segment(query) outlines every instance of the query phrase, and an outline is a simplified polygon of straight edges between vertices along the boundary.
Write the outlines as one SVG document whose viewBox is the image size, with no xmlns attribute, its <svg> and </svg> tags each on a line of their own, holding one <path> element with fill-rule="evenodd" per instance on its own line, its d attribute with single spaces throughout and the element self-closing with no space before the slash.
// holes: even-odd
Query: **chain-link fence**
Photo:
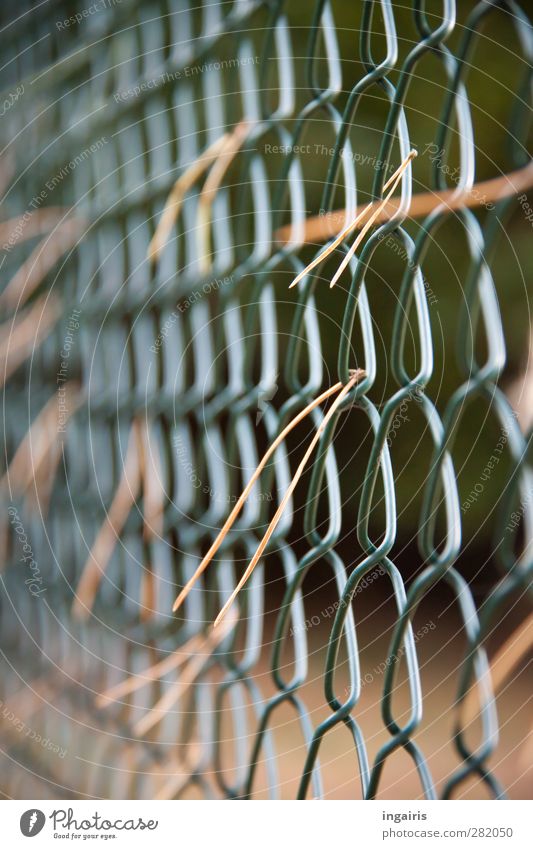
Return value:
<svg viewBox="0 0 533 849">
<path fill-rule="evenodd" d="M 524 605 L 532 567 L 533 502 L 526 430 L 500 383 L 506 362 L 504 331 L 492 269 L 518 201 L 527 222 L 532 31 L 522 3 L 457 3 L 335 2 L 214 2 L 108 0 L 96 3 L 3 4 L 2 246 L 3 472 L 1 649 L 3 793 L 14 797 L 351 796 L 494 796 L 513 793 L 513 774 L 498 778 L 499 724 L 485 644 L 508 614 Z M 329 386 L 347 383 L 353 368 L 365 370 L 322 429 L 328 402 L 316 407 L 274 454 L 215 559 L 174 616 L 171 604 L 212 543 L 264 452 L 292 418 Z M 348 240 L 289 292 L 288 285 L 363 203 L 382 198 L 384 183 L 414 147 L 419 155 L 405 172 L 396 214 L 383 214 L 332 291 L 328 285 Z M 440 674 L 449 700 L 441 736 L 452 750 L 442 768 L 431 740 L 440 712 L 424 688 L 424 665 L 450 645 L 449 626 L 423 608 L 431 593 L 444 594 L 461 643 L 450 648 L 454 673 Z M 223 626 L 210 627 L 264 534 L 308 444 L 321 427 L 318 447 L 263 556 Z M 490 88 L 505 141 L 494 162 L 487 113 L 473 95 Z M 379 657 L 360 650 L 365 623 L 378 633 Z M 170 224 L 156 252 L 148 253 L 166 203 Z M 517 782 L 523 772 L 517 751 L 511 755 Z M 377 700 L 364 702 L 370 681 Z M 334 753 L 326 748 L 343 731 Z"/>
</svg>

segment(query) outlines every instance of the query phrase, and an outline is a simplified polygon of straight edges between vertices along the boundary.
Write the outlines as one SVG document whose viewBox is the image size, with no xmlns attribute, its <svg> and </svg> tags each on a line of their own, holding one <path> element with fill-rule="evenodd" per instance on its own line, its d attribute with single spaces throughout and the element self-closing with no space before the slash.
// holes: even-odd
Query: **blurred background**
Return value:
<svg viewBox="0 0 533 849">
<path fill-rule="evenodd" d="M 484 195 L 469 213 L 443 210 L 424 218 L 407 215 L 396 238 L 391 224 L 332 290 L 328 285 L 346 249 L 343 245 L 295 290 L 287 285 L 322 246 L 296 235 L 304 220 L 375 199 L 410 147 L 419 152 L 405 181 L 414 196 L 528 171 L 530 160 L 532 32 L 526 3 L 262 2 L 244 0 L 188 6 L 185 0 L 50 3 L 4 3 L 1 14 L 3 117 L 0 132 L 3 406 L 0 789 L 7 798 L 294 796 L 417 798 L 439 795 L 527 798 L 531 791 L 530 580 L 533 489 L 528 457 L 533 408 L 531 348 L 532 191 L 518 191 L 502 202 Z M 188 642 L 204 633 L 247 564 L 321 419 L 316 416 L 295 430 L 262 481 L 231 538 L 177 616 L 170 613 L 175 596 L 207 550 L 279 425 L 344 374 L 345 359 L 369 375 L 297 486 L 271 545 L 240 600 L 238 622 L 217 645 Z M 209 165 L 188 185 L 164 248 L 153 262 L 146 255 L 175 181 L 245 118 L 247 133 L 209 189 Z M 482 724 L 471 698 L 466 720 L 457 707 L 466 686 L 481 675 L 509 639 L 521 652 L 508 654 L 495 702 L 485 692 Z M 184 644 L 183 664 L 104 705 L 97 699 L 119 682 L 171 657 Z M 356 590 L 336 654 L 331 629 L 350 576 L 359 567 L 364 584 Z M 452 473 L 435 495 L 435 528 L 430 528 L 428 501 L 446 434 Z M 391 643 L 408 595 L 413 630 L 400 652 Z M 394 487 L 378 472 L 380 421 Z M 288 248 L 274 232 L 286 224 L 294 227 Z M 202 209 L 211 234 L 202 254 Z M 386 694 L 390 684 L 394 722 L 387 719 Z M 408 262 L 416 245 L 421 270 Z M 406 746 L 398 729 L 409 724 Z M 143 731 L 147 715 L 158 723 Z"/>
</svg>

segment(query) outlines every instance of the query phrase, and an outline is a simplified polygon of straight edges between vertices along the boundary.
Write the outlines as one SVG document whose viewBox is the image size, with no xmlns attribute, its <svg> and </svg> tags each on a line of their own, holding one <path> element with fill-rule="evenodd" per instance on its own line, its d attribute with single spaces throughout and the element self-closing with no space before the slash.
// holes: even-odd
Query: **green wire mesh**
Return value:
<svg viewBox="0 0 533 849">
<path fill-rule="evenodd" d="M 417 775 L 416 797 L 453 797 L 475 778 L 481 795 L 506 795 L 490 762 L 498 746 L 498 721 L 484 644 L 502 615 L 527 593 L 532 571 L 533 481 L 525 437 L 498 382 L 506 361 L 503 327 L 491 267 L 513 199 L 452 214 L 465 261 L 457 273 L 463 294 L 458 314 L 441 316 L 425 262 L 452 213 L 440 206 L 414 229 L 401 219 L 376 227 L 328 300 L 329 261 L 288 293 L 289 283 L 319 248 L 303 243 L 305 219 L 380 197 L 385 180 L 413 147 L 431 154 L 429 189 L 471 188 L 478 156 L 467 80 L 484 26 L 506 26 L 522 80 L 507 96 L 509 143 L 500 167 L 508 172 L 527 164 L 533 34 L 522 3 L 444 1 L 430 12 L 424 2 L 310 2 L 308 10 L 280 0 L 108 2 L 95 10 L 81 3 L 3 4 L 3 91 L 14 100 L 3 121 L 4 220 L 49 206 L 71 208 L 86 222 L 82 237 L 60 257 L 31 298 L 58 296 L 62 315 L 4 383 L 4 472 L 33 421 L 57 391 L 60 353 L 69 338 L 68 379 L 80 383 L 84 399 L 60 435 L 60 458 L 46 508 L 4 489 L 0 699 L 10 717 L 2 742 L 6 796 L 135 797 L 197 795 L 254 799 L 259 778 L 269 798 L 285 796 L 278 767 L 283 752 L 273 730 L 279 710 L 291 710 L 306 748 L 295 791 L 300 799 L 326 795 L 320 747 L 337 726 L 347 729 L 357 797 L 379 797 L 386 765 L 400 749 Z M 207 629 L 254 551 L 295 468 L 294 458 L 306 437 L 279 449 L 211 567 L 176 617 L 170 613 L 176 593 L 195 570 L 268 444 L 304 405 L 357 366 L 367 372 L 326 428 L 299 501 L 291 501 L 262 560 L 239 599 L 239 623 L 200 668 L 177 708 L 167 710 L 151 734 L 138 738 L 130 725 L 174 684 L 174 678 L 148 683 L 130 699 L 97 711 L 94 697 L 129 674 L 137 673 Z M 456 710 L 451 731 L 456 765 L 438 786 L 418 735 L 425 705 L 414 621 L 420 603 L 437 584 L 452 593 L 465 635 L 455 697 L 458 705 L 477 682 L 481 732 L 473 743 Z M 474 399 L 485 400 L 488 420 L 497 422 L 509 471 L 491 519 L 498 578 L 480 605 L 460 569 L 465 493 L 460 492 L 453 444 Z M 72 599 L 85 562 L 120 480 L 132 419 L 145 419 L 161 459 L 161 482 L 166 494 L 161 537 L 143 535 L 142 500 L 132 509 L 99 588 L 93 615 L 85 624 L 71 618 Z M 196 218 L 201 181 L 188 192 L 171 238 L 155 265 L 146 261 L 147 248 L 175 180 L 205 149 L 244 118 L 251 122 L 248 137 L 212 201 L 212 268 L 202 271 Z M 357 716 L 366 674 L 358 644 L 358 601 L 377 571 L 394 601 L 398 615 L 383 664 L 381 719 L 389 739 L 371 747 Z M 409 425 L 395 426 L 407 405 L 415 406 L 432 453 L 424 470 L 416 537 L 421 566 L 408 582 L 396 556 L 405 514 L 396 504 L 401 485 L 393 454 L 402 441 L 416 457 L 420 448 Z M 328 715 L 318 723 L 304 696 L 313 635 L 304 582 L 318 570 L 337 595 L 325 622 L 327 646 L 320 682 Z M 373 308 L 373 288 L 386 285 L 372 268 L 384 255 L 402 274 L 393 309 L 390 348 L 383 353 L 382 314 Z M 23 583 L 20 543 L 7 507 L 15 509 L 35 555 L 44 592 L 36 598 Z M 444 400 L 433 391 L 444 335 L 458 339 L 455 387 Z M 35 242 L 17 238 L 3 249 L 3 287 L 30 254 Z M 431 66 L 441 95 L 413 106 L 410 85 Z M 393 698 L 401 665 L 409 688 L 408 708 L 398 709 Z M 401 185 L 404 217 L 415 191 L 416 160 Z M 142 585 L 148 569 L 156 582 L 148 616 L 143 608 Z M 418 110 L 430 117 L 424 136 L 410 134 Z M 277 569 L 284 589 L 274 605 L 268 576 Z M 375 99 L 378 128 L 365 127 L 367 98 Z M 39 732 L 46 745 L 30 745 L 36 734 L 13 729 L 15 721 Z M 275 241 L 276 228 L 292 226 L 289 243 Z M 16 306 L 2 314 L 4 331 L 19 314 Z M 442 164 L 456 157 L 457 181 Z M 337 15 L 350 22 L 351 32 L 336 26 Z M 324 413 L 314 410 L 311 430 L 319 426 Z M 440 643 L 439 623 L 426 639 Z"/>
</svg>

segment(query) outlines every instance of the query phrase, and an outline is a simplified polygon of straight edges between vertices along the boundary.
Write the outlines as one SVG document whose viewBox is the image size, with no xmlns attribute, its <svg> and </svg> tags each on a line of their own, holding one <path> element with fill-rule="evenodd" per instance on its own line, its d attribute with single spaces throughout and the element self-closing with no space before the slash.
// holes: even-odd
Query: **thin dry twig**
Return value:
<svg viewBox="0 0 533 849">
<path fill-rule="evenodd" d="M 181 791 L 191 779 L 194 772 L 194 762 L 201 755 L 202 749 L 198 742 L 192 743 L 188 742 L 186 755 L 182 758 L 174 756 L 168 763 L 164 765 L 169 774 L 162 786 L 152 797 L 156 800 L 167 800 L 174 799 Z"/>
<path fill-rule="evenodd" d="M 504 175 L 474 184 L 470 189 L 449 189 L 437 192 L 430 191 L 413 195 L 408 216 L 413 219 L 425 217 L 441 207 L 448 212 L 491 204 L 533 188 L 533 162 L 529 162 L 526 166 Z M 338 233 L 338 229 L 346 219 L 346 210 L 339 209 L 330 214 L 310 217 L 305 221 L 304 243 L 317 244 L 328 240 Z M 381 210 L 374 223 L 381 224 L 391 220 L 398 211 L 401 200 L 396 198 L 390 200 Z M 285 225 L 275 232 L 274 237 L 278 243 L 284 244 L 290 241 L 293 225 Z M 375 211 L 382 201 L 375 201 L 370 204 L 359 206 L 356 211 L 358 217 L 367 211 L 369 206 Z"/>
<path fill-rule="evenodd" d="M 370 213 L 370 217 L 364 225 L 359 235 L 350 249 L 339 269 L 330 284 L 330 288 L 332 288 L 366 233 L 376 220 L 381 212 L 389 201 L 397 186 L 405 170 L 417 153 L 413 149 L 404 161 L 384 185 L 384 192 L 392 186 L 387 196 L 376 204 L 371 202 L 358 211 L 354 220 L 342 230 L 332 243 L 325 248 L 320 254 L 299 273 L 289 286 L 290 289 L 295 286 L 314 268 L 325 260 L 352 231 L 359 227 Z"/>
<path fill-rule="evenodd" d="M 35 501 L 45 512 L 60 453 L 58 425 L 60 418 L 58 393 L 55 393 L 48 401 L 33 422 L 17 449 L 0 483 L 0 488 L 7 488 L 18 495 L 22 495 L 27 492 L 29 497 L 31 493 L 30 486 L 34 481 L 36 491 L 34 495 Z M 65 385 L 64 390 L 69 402 L 63 414 L 64 425 L 83 401 L 79 385 L 72 381 Z"/>
<path fill-rule="evenodd" d="M 0 307 L 6 309 L 15 309 L 26 302 L 35 291 L 46 275 L 64 254 L 77 243 L 86 225 L 84 221 L 78 218 L 70 218 L 58 225 L 52 234 L 48 234 L 34 249 L 26 260 L 19 268 L 0 296 Z"/>
<path fill-rule="evenodd" d="M 133 505 L 139 495 L 142 479 L 139 452 L 140 439 L 138 419 L 133 419 L 121 477 L 119 484 L 109 510 L 99 531 L 81 575 L 72 607 L 72 615 L 79 620 L 87 619 L 91 611 L 102 576 L 105 572 L 117 540 Z"/>
<path fill-rule="evenodd" d="M 223 179 L 232 162 L 242 146 L 245 140 L 251 125 L 249 121 L 243 120 L 237 124 L 233 131 L 227 136 L 201 191 L 198 202 L 198 251 L 200 262 L 200 269 L 203 274 L 208 273 L 211 267 L 211 252 L 210 229 L 212 206 Z"/>
<path fill-rule="evenodd" d="M 139 453 L 143 486 L 143 537 L 146 542 L 162 535 L 163 531 L 165 496 L 164 488 L 162 484 L 162 472 L 159 452 L 156 443 L 151 441 L 148 423 L 144 419 L 139 421 L 139 434 L 140 438 Z M 154 614 L 156 603 L 156 583 L 152 566 L 149 561 L 143 569 L 141 580 L 140 616 L 144 622 Z"/>
<path fill-rule="evenodd" d="M 370 216 L 366 222 L 342 261 L 338 269 L 330 283 L 330 288 L 333 288 L 347 266 L 359 245 L 378 217 L 381 211 L 386 205 L 392 196 L 402 178 L 405 170 L 413 159 L 418 155 L 413 149 L 395 173 L 393 183 L 388 193 L 376 210 Z"/>
<path fill-rule="evenodd" d="M 235 610 L 233 615 L 228 618 L 222 628 L 215 630 L 213 625 L 208 632 L 204 646 L 205 651 L 201 655 L 197 655 L 186 664 L 183 671 L 187 674 L 187 680 L 178 679 L 148 712 L 145 716 L 134 725 L 132 732 L 138 736 L 143 736 L 162 720 L 171 708 L 181 699 L 211 662 L 212 656 L 220 644 L 236 624 L 239 615 Z"/>
<path fill-rule="evenodd" d="M 95 705 L 99 708 L 104 708 L 149 684 L 160 679 L 169 672 L 180 669 L 187 663 L 194 652 L 201 651 L 205 644 L 207 638 L 198 634 L 193 636 L 181 646 L 162 660 L 137 673 L 130 675 L 125 679 L 110 688 L 96 698 Z"/>
<path fill-rule="evenodd" d="M 166 243 L 180 211 L 185 195 L 199 178 L 210 166 L 217 157 L 227 141 L 229 133 L 225 133 L 208 147 L 183 173 L 176 181 L 168 197 L 154 235 L 150 242 L 147 253 L 149 260 L 153 262 L 157 260 Z"/>
<path fill-rule="evenodd" d="M 268 543 L 303 472 L 308 460 L 321 437 L 328 423 L 347 394 L 365 373 L 358 368 L 352 374 L 348 382 L 342 387 L 319 426 L 274 516 L 250 563 L 244 573 L 237 586 L 225 604 L 216 618 L 213 627 L 216 628 L 228 611 L 241 589 L 248 580 Z"/>
<path fill-rule="evenodd" d="M 342 383 L 338 382 L 312 401 L 299 413 L 292 419 L 276 438 L 265 453 L 212 545 L 193 575 L 182 589 L 173 605 L 173 612 L 177 611 L 199 578 L 205 570 L 220 547 L 239 514 L 247 498 L 269 459 L 281 443 L 297 424 L 301 421 L 316 407 L 333 394 L 339 391 L 342 387 Z"/>
<path fill-rule="evenodd" d="M 312 270 L 326 259 L 354 230 L 358 228 L 365 219 L 369 213 L 375 214 L 371 210 L 381 210 L 390 196 L 383 201 L 371 202 L 358 208 L 355 219 L 348 225 L 344 227 L 331 244 L 329 245 L 299 273 L 289 286 L 289 288 L 293 288 Z M 403 166 L 403 164 L 389 179 L 384 186 L 384 192 L 396 180 Z M 405 163 L 408 164 L 412 159 L 408 158 Z M 412 151 L 409 156 L 413 158 L 412 154 L 417 155 Z M 282 232 L 281 229 L 278 234 Z"/>
<path fill-rule="evenodd" d="M 98 534 L 82 573 L 72 613 L 79 618 L 85 618 L 90 613 L 102 575 L 107 566 L 117 540 L 131 509 L 143 488 L 143 536 L 146 541 L 162 535 L 163 527 L 165 494 L 162 482 L 160 458 L 156 445 L 151 441 L 148 423 L 140 418 L 134 418 L 125 457 L 122 476 L 107 516 Z M 155 590 L 155 581 L 152 569 L 148 565 L 143 574 L 141 589 L 141 617 L 147 619 L 154 610 Z"/>
<path fill-rule="evenodd" d="M 49 232 L 69 214 L 70 210 L 66 207 L 49 206 L 33 210 L 28 213 L 0 222 L 0 243 L 13 247 L 26 240 Z M 11 246 L 9 239 L 15 237 Z"/>
<path fill-rule="evenodd" d="M 15 318 L 4 322 L 0 327 L 0 386 L 3 386 L 12 373 L 30 356 L 33 350 L 41 344 L 58 320 L 62 312 L 60 301 L 57 297 L 50 295 L 44 295 Z"/>
</svg>

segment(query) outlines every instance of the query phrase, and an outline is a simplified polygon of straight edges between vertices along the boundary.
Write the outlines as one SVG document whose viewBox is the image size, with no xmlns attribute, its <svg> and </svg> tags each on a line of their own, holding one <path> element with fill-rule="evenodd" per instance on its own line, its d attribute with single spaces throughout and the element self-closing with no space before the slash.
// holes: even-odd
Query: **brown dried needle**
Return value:
<svg viewBox="0 0 533 849">
<path fill-rule="evenodd" d="M 228 138 L 228 133 L 225 133 L 213 143 L 195 160 L 191 164 L 176 181 L 168 197 L 154 235 L 149 245 L 147 255 L 151 261 L 157 260 L 167 241 L 181 208 L 185 195 L 192 187 L 196 181 L 210 166 L 215 160 L 224 146 Z"/>
<path fill-rule="evenodd" d="M 359 227 L 365 219 L 370 211 L 373 210 L 370 221 L 373 223 L 392 195 L 403 172 L 411 160 L 417 155 L 415 151 L 411 151 L 409 155 L 402 164 L 387 181 L 384 186 L 384 192 L 392 185 L 392 189 L 385 199 L 379 203 L 377 207 L 373 201 L 369 202 L 357 215 L 354 220 L 341 231 L 330 245 L 329 245 L 297 275 L 288 288 L 293 288 L 312 270 L 321 263 L 349 236 L 351 232 Z M 369 223 L 362 232 L 363 236 L 372 225 Z"/>
<path fill-rule="evenodd" d="M 269 459 L 280 444 L 298 423 L 310 413 L 313 409 L 342 388 L 342 383 L 338 382 L 312 401 L 299 413 L 295 416 L 281 432 L 270 446 L 258 465 L 219 533 L 192 577 L 182 589 L 173 605 L 173 612 L 177 611 L 190 592 L 195 583 L 205 570 L 223 542 L 227 534 L 233 525 L 253 487 Z"/>
<path fill-rule="evenodd" d="M 250 563 L 235 589 L 216 618 L 214 624 L 215 629 L 222 620 L 240 591 L 251 575 L 270 539 L 300 478 L 311 455 L 327 425 L 346 395 L 365 373 L 358 368 L 352 374 L 351 378 L 340 390 L 317 430 L 274 516 Z"/>
</svg>

